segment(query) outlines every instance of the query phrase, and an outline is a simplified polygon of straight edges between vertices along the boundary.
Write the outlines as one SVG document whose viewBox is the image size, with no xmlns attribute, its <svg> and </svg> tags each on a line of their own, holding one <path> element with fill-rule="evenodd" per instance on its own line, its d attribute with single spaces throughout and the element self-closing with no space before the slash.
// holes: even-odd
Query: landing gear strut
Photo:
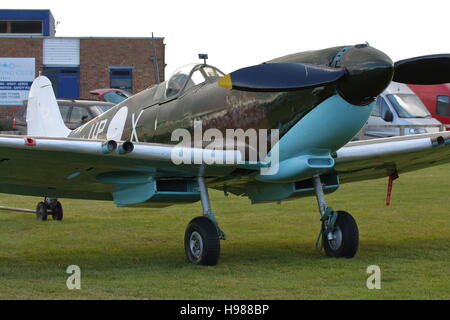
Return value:
<svg viewBox="0 0 450 320">
<path fill-rule="evenodd" d="M 357 225 L 353 217 L 348 213 L 344 211 L 335 211 L 330 207 L 327 206 L 325 199 L 321 180 L 319 175 L 313 176 L 314 187 L 322 223 L 321 232 L 319 236 L 322 238 L 322 244 L 326 254 L 331 257 L 341 257 L 352 258 L 357 252 L 359 241 L 359 233 Z"/>
<path fill-rule="evenodd" d="M 59 221 L 63 220 L 63 211 L 61 203 L 55 198 L 49 198 L 45 197 L 44 201 L 40 202 L 37 204 L 36 213 L 36 219 L 42 221 L 46 221 L 48 217 L 48 215 L 51 215 L 53 219 Z"/>
<path fill-rule="evenodd" d="M 197 179 L 200 191 L 200 194 L 203 211 L 203 216 L 195 218 L 188 224 L 185 233 L 184 243 L 186 256 L 189 262 L 201 265 L 217 265 L 220 255 L 220 240 L 225 240 L 227 235 L 219 228 L 218 223 L 211 209 L 207 187 L 201 170 L 201 173 Z"/>
</svg>

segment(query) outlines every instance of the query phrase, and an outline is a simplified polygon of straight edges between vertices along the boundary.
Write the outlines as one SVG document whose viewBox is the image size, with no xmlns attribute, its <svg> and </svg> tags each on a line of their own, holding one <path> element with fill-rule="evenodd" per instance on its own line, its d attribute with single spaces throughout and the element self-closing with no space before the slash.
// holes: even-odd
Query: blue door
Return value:
<svg viewBox="0 0 450 320">
<path fill-rule="evenodd" d="M 56 96 L 56 98 L 63 98 L 74 99 L 79 98 L 79 91 L 80 73 L 78 67 L 45 67 L 43 73 L 43 75 L 47 76 L 51 82 Z"/>
</svg>

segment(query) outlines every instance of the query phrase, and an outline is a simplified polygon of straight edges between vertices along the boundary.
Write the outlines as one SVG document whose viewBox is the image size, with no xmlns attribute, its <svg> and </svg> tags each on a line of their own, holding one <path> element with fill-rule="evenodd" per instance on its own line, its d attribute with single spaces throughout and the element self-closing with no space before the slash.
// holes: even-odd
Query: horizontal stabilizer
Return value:
<svg viewBox="0 0 450 320">
<path fill-rule="evenodd" d="M 235 71 L 223 77 L 219 81 L 219 85 L 226 88 L 248 91 L 274 92 L 283 91 L 290 91 L 319 86 L 337 81 L 346 74 L 346 70 L 341 68 L 333 68 L 308 64 L 296 63 L 267 63 L 244 68 Z"/>
<path fill-rule="evenodd" d="M 408 59 L 397 61 L 394 65 L 395 70 L 394 74 L 393 81 L 402 83 L 422 85 L 427 85 L 445 83 L 450 83 L 450 54 L 437 54 L 435 55 L 431 55 L 416 57 Z"/>
</svg>

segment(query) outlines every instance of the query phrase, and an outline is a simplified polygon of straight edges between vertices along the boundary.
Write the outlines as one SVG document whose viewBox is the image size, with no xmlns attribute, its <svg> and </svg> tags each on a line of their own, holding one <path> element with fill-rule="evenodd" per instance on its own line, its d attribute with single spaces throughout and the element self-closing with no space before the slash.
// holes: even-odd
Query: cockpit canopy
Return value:
<svg viewBox="0 0 450 320">
<path fill-rule="evenodd" d="M 207 65 L 194 63 L 183 66 L 175 71 L 167 82 L 166 87 L 166 98 L 174 97 L 184 90 L 185 90 L 203 83 L 207 81 L 213 82 L 217 80 L 224 75 L 221 71 L 214 67 Z"/>
</svg>

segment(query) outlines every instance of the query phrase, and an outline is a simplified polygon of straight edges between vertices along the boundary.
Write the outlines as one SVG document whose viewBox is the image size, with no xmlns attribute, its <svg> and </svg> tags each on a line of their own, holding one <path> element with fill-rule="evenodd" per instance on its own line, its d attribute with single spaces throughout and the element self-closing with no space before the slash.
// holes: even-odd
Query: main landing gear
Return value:
<svg viewBox="0 0 450 320">
<path fill-rule="evenodd" d="M 197 179 L 200 191 L 200 194 L 203 211 L 203 216 L 194 218 L 188 225 L 185 232 L 184 243 L 186 256 L 189 262 L 195 264 L 212 266 L 217 264 L 220 256 L 220 240 L 225 240 L 227 235 L 219 228 L 218 223 L 211 209 L 207 187 L 203 175 L 200 175 Z"/>
<path fill-rule="evenodd" d="M 44 201 L 40 202 L 37 204 L 36 213 L 36 219 L 42 221 L 46 221 L 48 217 L 48 215 L 51 215 L 53 219 L 59 221 L 63 220 L 63 209 L 61 203 L 55 198 L 49 198 L 45 197 Z"/>
<path fill-rule="evenodd" d="M 352 258 L 357 252 L 359 241 L 359 233 L 357 225 L 353 217 L 348 213 L 344 211 L 335 211 L 326 204 L 320 176 L 313 176 L 314 187 L 321 217 L 322 225 L 321 230 L 319 235 L 322 239 L 322 244 L 326 254 L 331 257 L 341 257 Z"/>
</svg>

